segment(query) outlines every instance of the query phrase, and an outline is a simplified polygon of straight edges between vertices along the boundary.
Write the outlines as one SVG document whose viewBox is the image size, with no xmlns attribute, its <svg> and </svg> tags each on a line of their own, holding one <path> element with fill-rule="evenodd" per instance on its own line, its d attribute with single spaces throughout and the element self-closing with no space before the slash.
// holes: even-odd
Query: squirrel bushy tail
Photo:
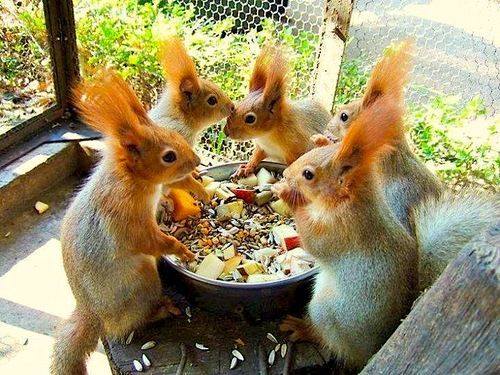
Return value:
<svg viewBox="0 0 500 375">
<path fill-rule="evenodd" d="M 419 268 L 420 290 L 422 291 L 429 287 L 441 273 L 447 265 L 472 238 L 484 230 L 489 225 L 500 219 L 500 200 L 498 196 L 491 197 L 468 190 L 459 193 L 443 192 L 438 198 L 430 197 L 421 203 L 414 211 L 414 225 L 420 256 Z"/>
<path fill-rule="evenodd" d="M 95 315 L 84 313 L 77 308 L 68 319 L 60 327 L 57 334 L 52 356 L 51 373 L 54 375 L 83 375 L 87 374 L 86 367 L 86 361 L 89 355 L 93 352 L 97 345 L 102 329 L 101 323 Z"/>
</svg>

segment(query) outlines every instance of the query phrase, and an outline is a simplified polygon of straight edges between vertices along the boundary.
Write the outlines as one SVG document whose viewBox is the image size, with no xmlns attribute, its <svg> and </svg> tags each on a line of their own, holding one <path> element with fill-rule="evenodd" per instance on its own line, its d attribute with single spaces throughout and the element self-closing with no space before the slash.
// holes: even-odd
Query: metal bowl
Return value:
<svg viewBox="0 0 500 375">
<path fill-rule="evenodd" d="M 254 320 L 276 318 L 291 313 L 298 313 L 302 312 L 306 304 L 310 299 L 312 283 L 317 271 L 317 266 L 306 272 L 284 279 L 268 282 L 248 284 L 209 279 L 189 271 L 165 256 L 160 262 L 159 268 L 162 279 L 166 279 L 168 285 L 174 284 L 179 291 L 194 305 L 214 313 L 227 314 L 233 313 Z M 241 163 L 232 163 L 208 168 L 203 173 L 213 178 L 217 181 L 226 180 L 233 174 Z M 262 162 L 258 167 L 264 167 L 269 170 L 280 172 L 284 170 L 286 166 L 271 162 Z"/>
</svg>

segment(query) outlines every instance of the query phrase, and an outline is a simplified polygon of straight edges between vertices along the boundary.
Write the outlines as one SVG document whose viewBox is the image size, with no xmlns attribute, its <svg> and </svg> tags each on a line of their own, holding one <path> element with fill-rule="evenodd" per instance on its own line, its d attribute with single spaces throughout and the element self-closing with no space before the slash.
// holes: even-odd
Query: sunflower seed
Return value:
<svg viewBox="0 0 500 375">
<path fill-rule="evenodd" d="M 285 343 L 281 345 L 281 357 L 284 358 L 285 358 L 287 351 L 287 344 Z"/>
<path fill-rule="evenodd" d="M 278 344 L 277 344 L 274 349 L 275 352 L 279 352 L 280 350 L 280 346 L 282 345 Z"/>
<path fill-rule="evenodd" d="M 274 335 L 270 333 L 267 333 L 267 338 L 271 341 L 276 344 L 278 344 L 278 342 Z"/>
<path fill-rule="evenodd" d="M 145 343 L 141 346 L 141 350 L 147 350 L 152 348 L 156 346 L 156 342 L 154 341 L 149 341 Z"/>
<path fill-rule="evenodd" d="M 195 345 L 197 349 L 207 351 L 205 350 L 209 350 L 210 349 L 206 347 L 202 344 L 196 343 Z"/>
<path fill-rule="evenodd" d="M 234 369 L 237 365 L 238 359 L 235 357 L 233 357 L 230 364 L 230 370 Z"/>
<path fill-rule="evenodd" d="M 128 336 L 126 340 L 125 344 L 128 345 L 132 342 L 135 331 L 132 331 Z"/>
<path fill-rule="evenodd" d="M 268 363 L 271 367 L 274 363 L 275 359 L 275 353 L 277 353 L 273 350 L 272 349 L 270 353 L 269 354 L 268 359 Z"/>
<path fill-rule="evenodd" d="M 151 362 L 147 356 L 145 355 L 147 354 L 143 354 L 142 356 L 142 360 L 143 362 L 146 367 L 150 367 L 151 366 Z"/>
<path fill-rule="evenodd" d="M 190 318 L 192 317 L 191 310 L 189 306 L 187 306 L 185 310 L 186 316 L 188 316 Z"/>
<path fill-rule="evenodd" d="M 135 371 L 141 372 L 143 371 L 143 367 L 141 363 L 137 360 L 134 360 L 133 362 L 134 368 L 137 370 Z"/>
<path fill-rule="evenodd" d="M 234 349 L 232 352 L 232 353 L 235 357 L 241 361 L 244 361 L 244 358 L 242 354 L 238 350 Z"/>
</svg>

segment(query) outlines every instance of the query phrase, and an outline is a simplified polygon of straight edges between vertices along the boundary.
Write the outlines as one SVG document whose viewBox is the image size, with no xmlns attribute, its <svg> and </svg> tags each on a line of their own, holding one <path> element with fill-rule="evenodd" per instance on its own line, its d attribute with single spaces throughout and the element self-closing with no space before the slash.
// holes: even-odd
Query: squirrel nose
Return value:
<svg viewBox="0 0 500 375">
<path fill-rule="evenodd" d="M 229 112 L 229 114 L 230 114 L 234 113 L 235 109 L 235 105 L 233 103 L 229 103 L 231 104 L 228 104 L 227 108 Z"/>
</svg>

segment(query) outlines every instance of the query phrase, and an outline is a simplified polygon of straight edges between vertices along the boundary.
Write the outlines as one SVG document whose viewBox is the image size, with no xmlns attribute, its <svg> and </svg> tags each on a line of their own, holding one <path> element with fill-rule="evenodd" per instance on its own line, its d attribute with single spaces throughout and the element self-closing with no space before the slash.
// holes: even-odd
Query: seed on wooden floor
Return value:
<svg viewBox="0 0 500 375">
<path fill-rule="evenodd" d="M 202 344 L 196 343 L 195 345 L 197 349 L 207 351 L 205 350 L 209 350 L 210 349 L 206 347 Z"/>
<path fill-rule="evenodd" d="M 128 345 L 132 342 L 135 331 L 132 331 L 128 336 L 126 340 L 125 344 Z"/>
<path fill-rule="evenodd" d="M 149 341 L 145 343 L 141 346 L 141 350 L 147 350 L 152 348 L 156 346 L 156 342 L 154 341 Z"/>
<path fill-rule="evenodd" d="M 235 357 L 241 361 L 244 361 L 244 358 L 242 354 L 238 350 L 234 349 L 232 352 L 232 353 Z"/>
<path fill-rule="evenodd" d="M 238 359 L 235 357 L 233 357 L 230 364 L 230 370 L 234 369 L 237 365 Z"/>
<path fill-rule="evenodd" d="M 146 367 L 150 367 L 151 366 L 151 362 L 147 356 L 145 355 L 147 354 L 143 354 L 142 356 L 142 360 L 143 362 Z"/>
<path fill-rule="evenodd" d="M 137 370 L 135 371 L 141 372 L 143 371 L 143 367 L 141 363 L 137 360 L 134 360 L 133 362 L 134 368 Z"/>
<path fill-rule="evenodd" d="M 268 363 L 271 367 L 274 363 L 275 359 L 275 353 L 277 353 L 273 350 L 272 349 L 270 353 L 269 354 L 268 359 Z"/>
<path fill-rule="evenodd" d="M 191 310 L 189 306 L 187 306 L 185 310 L 186 316 L 188 316 L 190 318 L 192 317 Z"/>
<path fill-rule="evenodd" d="M 280 350 L 280 346 L 282 345 L 278 344 L 277 344 L 274 349 L 275 352 L 279 352 Z"/>
<path fill-rule="evenodd" d="M 276 344 L 278 344 L 278 342 L 274 335 L 270 333 L 267 333 L 267 338 L 271 341 Z"/>
<path fill-rule="evenodd" d="M 281 357 L 284 358 L 285 358 L 287 351 L 287 344 L 285 343 L 281 345 Z"/>
</svg>

